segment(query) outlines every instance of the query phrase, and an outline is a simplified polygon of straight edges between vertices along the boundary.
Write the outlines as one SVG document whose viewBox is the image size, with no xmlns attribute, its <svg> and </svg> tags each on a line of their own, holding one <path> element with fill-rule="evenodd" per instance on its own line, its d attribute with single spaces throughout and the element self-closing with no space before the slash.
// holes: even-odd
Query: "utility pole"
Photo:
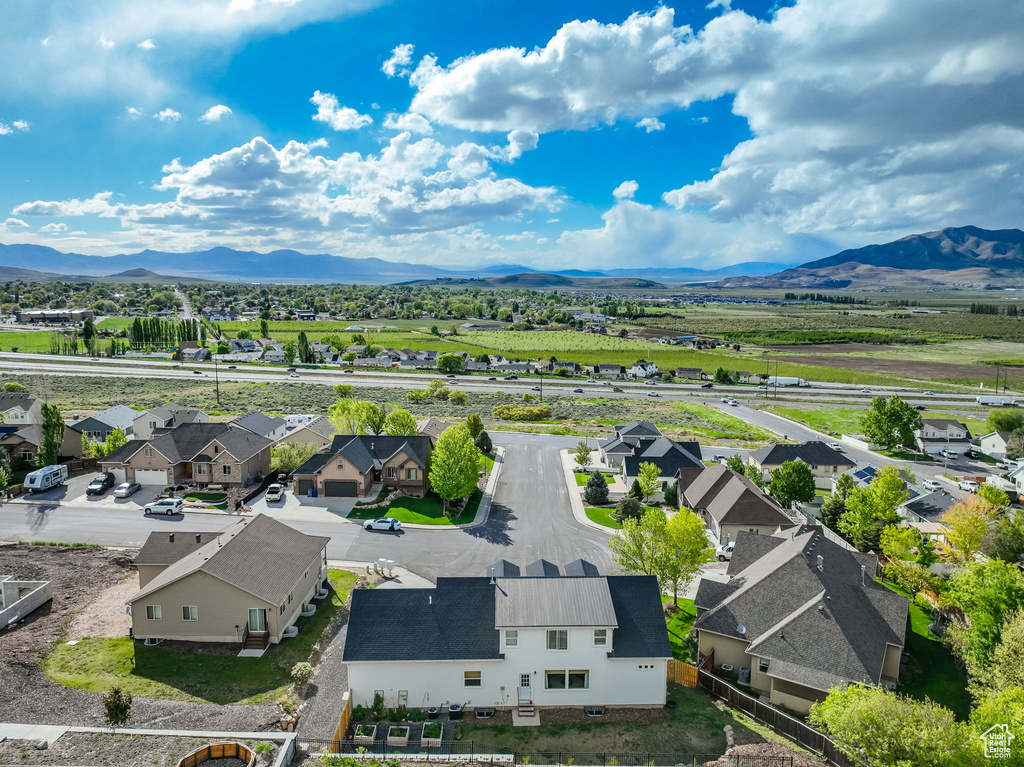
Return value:
<svg viewBox="0 0 1024 767">
<path fill-rule="evenodd" d="M 215 355 L 214 355 L 215 375 L 215 385 L 216 395 L 218 406 L 222 405 L 221 404 L 219 389 L 219 375 L 218 362 Z"/>
<path fill-rule="evenodd" d="M 540 371 L 540 403 L 543 404 L 543 368 Z"/>
</svg>

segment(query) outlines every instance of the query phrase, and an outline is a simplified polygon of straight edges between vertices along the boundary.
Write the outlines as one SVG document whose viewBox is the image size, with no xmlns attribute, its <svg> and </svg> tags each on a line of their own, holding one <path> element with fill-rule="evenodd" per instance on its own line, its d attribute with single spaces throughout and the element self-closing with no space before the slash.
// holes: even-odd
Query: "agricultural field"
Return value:
<svg viewBox="0 0 1024 767">
<path fill-rule="evenodd" d="M 0 332 L 0 351 L 42 353 L 50 353 L 50 336 L 53 331 L 48 330 L 44 331 L 20 331 Z"/>
<path fill-rule="evenodd" d="M 96 325 L 97 328 L 112 330 L 126 330 L 131 327 L 135 319 L 134 317 L 108 317 Z"/>
</svg>

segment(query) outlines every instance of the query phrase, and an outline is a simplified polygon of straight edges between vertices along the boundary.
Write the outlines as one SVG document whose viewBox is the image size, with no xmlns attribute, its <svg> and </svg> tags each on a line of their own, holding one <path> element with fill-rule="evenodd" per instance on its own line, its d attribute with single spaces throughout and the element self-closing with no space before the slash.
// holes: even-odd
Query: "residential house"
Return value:
<svg viewBox="0 0 1024 767">
<path fill-rule="evenodd" d="M 42 424 L 41 408 L 44 401 L 35 395 L 27 392 L 0 392 L 0 415 L 2 415 L 2 423 L 10 425 Z"/>
<path fill-rule="evenodd" d="M 132 622 L 132 636 L 137 640 L 173 639 L 181 641 L 235 643 L 260 649 L 296 633 L 294 625 L 300 616 L 314 613 L 313 600 L 328 595 L 326 547 L 330 538 L 306 535 L 261 513 L 250 519 L 240 519 L 219 533 L 168 531 L 153 531 L 136 557 L 141 588 L 128 600 Z"/>
<path fill-rule="evenodd" d="M 659 428 L 653 423 L 638 421 L 633 421 L 613 425 L 614 436 L 598 443 L 598 451 L 601 461 L 612 468 L 620 468 L 625 456 L 631 455 L 638 450 L 642 451 L 657 439 L 663 436 Z"/>
<path fill-rule="evenodd" d="M 336 435 L 329 447 L 307 460 L 291 474 L 296 495 L 306 495 L 315 488 L 319 497 L 366 497 L 375 483 L 399 489 L 406 495 L 422 498 L 429 490 L 429 464 L 432 445 L 430 438 L 424 436 Z"/>
<path fill-rule="evenodd" d="M 469 332 L 474 331 L 492 331 L 501 330 L 502 326 L 497 323 L 492 323 L 482 322 L 478 323 L 474 322 L 467 322 L 461 324 L 459 327 L 460 330 Z"/>
<path fill-rule="evenodd" d="M 252 339 L 230 339 L 229 343 L 233 352 L 246 353 L 255 352 L 259 351 L 260 347 L 257 341 Z"/>
<path fill-rule="evenodd" d="M 390 356 L 383 354 L 373 357 L 359 357 L 349 363 L 354 366 L 365 367 L 392 367 L 393 364 Z"/>
<path fill-rule="evenodd" d="M 970 431 L 965 424 L 955 419 L 931 418 L 922 420 L 921 426 L 916 433 L 916 444 L 921 451 L 930 454 L 938 454 L 947 449 L 958 453 L 962 453 L 972 448 Z"/>
<path fill-rule="evenodd" d="M 364 344 L 350 344 L 343 349 L 343 354 L 355 354 L 357 359 L 367 357 L 370 347 Z"/>
<path fill-rule="evenodd" d="M 828 539 L 820 527 L 803 527 L 769 536 L 739 532 L 727 571 L 728 582 L 701 579 L 695 599 L 698 617 L 694 625 L 701 659 L 712 654 L 715 668 L 726 673 L 749 672 L 751 689 L 774 705 L 805 713 L 833 687 L 854 683 L 892 687 L 898 679 L 908 613 L 908 599 L 881 586 L 875 580 L 878 569 L 877 556 L 848 550 Z"/>
<path fill-rule="evenodd" d="M 704 374 L 702 368 L 689 368 L 681 367 L 676 369 L 675 377 L 690 380 L 703 380 Z"/>
<path fill-rule="evenodd" d="M 523 363 L 503 362 L 491 367 L 495 371 L 507 374 L 526 375 L 536 373 L 536 367 L 531 363 Z"/>
<path fill-rule="evenodd" d="M 98 461 L 103 470 L 112 472 L 119 482 L 134 481 L 143 485 L 168 486 L 183 484 L 248 486 L 270 471 L 271 441 L 246 429 L 226 423 L 185 423 L 147 440 L 133 440 Z"/>
<path fill-rule="evenodd" d="M 762 380 L 761 374 L 756 373 L 752 373 L 748 371 L 734 371 L 732 375 L 735 382 L 741 384 L 760 384 Z"/>
<path fill-rule="evenodd" d="M 980 451 L 993 458 L 1003 461 L 1006 457 L 1006 451 L 1007 443 L 1012 435 L 1012 432 L 1006 431 L 993 431 L 978 438 L 977 445 Z"/>
<path fill-rule="evenodd" d="M 431 417 L 417 421 L 417 428 L 420 435 L 429 437 L 432 441 L 436 441 L 439 436 L 448 428 L 455 424 L 445 421 Z"/>
<path fill-rule="evenodd" d="M 526 567 L 527 576 L 520 578 L 518 566 L 499 561 L 481 577 L 440 577 L 433 588 L 403 589 L 357 589 L 353 595 L 343 659 L 347 665 L 353 704 L 368 706 L 379 693 L 387 706 L 432 707 L 455 701 L 470 709 L 488 708 L 517 709 L 520 716 L 534 717 L 536 708 L 577 708 L 587 706 L 660 708 L 665 704 L 667 663 L 671 653 L 656 577 L 639 575 L 600 576 L 591 563 L 573 563 L 573 577 L 561 577 L 556 566 L 550 576 L 530 577 L 529 571 L 551 569 Z"/>
<path fill-rule="evenodd" d="M 263 352 L 260 358 L 262 362 L 269 364 L 283 364 L 287 361 L 283 350 L 265 347 Z"/>
<path fill-rule="evenodd" d="M 318 416 L 302 423 L 286 424 L 285 435 L 276 441 L 280 444 L 313 444 L 323 448 L 329 445 L 336 430 L 334 426 L 326 416 Z"/>
<path fill-rule="evenodd" d="M 923 495 L 918 495 L 904 502 L 899 509 L 900 513 L 910 524 L 917 523 L 937 523 L 942 515 L 959 500 L 946 490 L 939 490 Z"/>
<path fill-rule="evenodd" d="M 268 416 L 258 411 L 250 411 L 244 415 L 234 419 L 230 424 L 247 430 L 275 443 L 283 438 L 287 431 L 287 425 L 285 419 L 277 416 Z"/>
<path fill-rule="evenodd" d="M 209 354 L 209 349 L 199 346 L 197 342 L 191 341 L 180 343 L 174 354 L 174 359 L 186 362 L 200 362 L 206 360 Z"/>
<path fill-rule="evenodd" d="M 42 441 L 41 427 L 36 424 L 0 424 L 0 448 L 9 465 L 16 469 L 34 465 L 36 456 Z M 81 456 L 80 449 L 77 457 Z"/>
<path fill-rule="evenodd" d="M 783 509 L 772 499 L 767 496 L 748 478 L 735 472 L 723 463 L 697 471 L 695 475 L 689 472 L 679 477 L 680 506 L 689 508 L 701 516 L 713 537 L 722 544 L 736 540 L 741 531 L 769 535 L 781 528 L 793 527 L 793 523 Z"/>
<path fill-rule="evenodd" d="M 140 411 L 133 409 L 122 404 L 120 404 L 92 414 L 92 417 L 114 428 L 119 428 L 128 436 L 134 436 L 134 422 L 137 418 Z"/>
<path fill-rule="evenodd" d="M 608 378 L 621 379 L 625 377 L 626 369 L 624 366 L 616 364 L 597 364 L 594 369 L 595 375 L 604 378 Z"/>
<path fill-rule="evenodd" d="M 116 427 L 102 421 L 95 417 L 91 416 L 67 425 L 65 432 L 66 439 L 70 431 L 76 432 L 79 436 L 75 439 L 80 443 L 83 434 L 89 441 L 96 442 L 105 442 L 109 437 Z"/>
<path fill-rule="evenodd" d="M 759 471 L 766 482 L 770 480 L 772 472 L 786 462 L 800 461 L 808 465 L 815 479 L 816 487 L 826 488 L 831 486 L 831 477 L 855 466 L 855 462 L 836 450 L 819 441 L 811 441 L 795 445 L 783 444 L 776 444 L 750 452 L 746 463 L 753 466 Z"/>
<path fill-rule="evenodd" d="M 651 378 L 658 374 L 658 367 L 656 363 L 644 361 L 637 361 L 629 370 L 629 374 L 636 378 Z"/>
<path fill-rule="evenodd" d="M 563 370 L 570 375 L 575 375 L 581 371 L 580 365 L 578 363 L 571 361 L 564 361 L 554 360 L 549 362 L 548 368 L 553 374 Z"/>
<path fill-rule="evenodd" d="M 198 409 L 186 408 L 176 403 L 171 403 L 159 406 L 148 411 L 136 412 L 136 417 L 133 422 L 133 431 L 136 439 L 145 440 L 151 439 L 156 435 L 164 430 L 174 428 L 184 423 L 204 423 L 209 421 L 209 416 L 204 412 Z"/>
<path fill-rule="evenodd" d="M 468 358 L 464 363 L 464 369 L 468 372 L 487 372 L 489 368 L 488 362 L 476 361 Z"/>
<path fill-rule="evenodd" d="M 659 481 L 662 486 L 675 484 L 679 470 L 685 468 L 690 469 L 703 467 L 700 457 L 701 452 L 699 444 L 695 442 L 678 443 L 663 436 L 653 441 L 641 443 L 631 454 L 623 456 L 620 472 L 626 485 L 630 486 L 639 477 L 640 465 L 647 463 L 655 464 L 659 469 Z"/>
</svg>

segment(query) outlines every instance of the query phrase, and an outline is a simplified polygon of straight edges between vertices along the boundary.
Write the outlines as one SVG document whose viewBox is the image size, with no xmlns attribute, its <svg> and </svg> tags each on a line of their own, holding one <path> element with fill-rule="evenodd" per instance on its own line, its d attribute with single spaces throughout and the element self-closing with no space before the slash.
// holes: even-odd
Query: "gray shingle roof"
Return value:
<svg viewBox="0 0 1024 767">
<path fill-rule="evenodd" d="M 635 575 L 608 576 L 607 581 L 618 626 L 613 631 L 613 649 L 611 656 L 617 658 L 667 658 L 672 657 L 657 578 L 653 576 Z"/>
<path fill-rule="evenodd" d="M 30 409 L 38 399 L 37 396 L 28 392 L 0 392 L 0 411 L 6 411 L 17 407 L 26 411 Z"/>
<path fill-rule="evenodd" d="M 940 490 L 916 498 L 905 503 L 903 508 L 923 521 L 928 522 L 935 522 L 947 510 L 956 503 L 956 499 L 950 494 Z"/>
<path fill-rule="evenodd" d="M 262 450 L 271 446 L 273 442 L 269 439 L 241 428 L 230 427 L 215 438 L 236 460 L 243 461 L 258 453 Z"/>
<path fill-rule="evenodd" d="M 626 442 L 619 437 L 615 436 L 608 439 L 600 444 L 600 449 L 606 453 L 615 454 L 631 454 L 635 448 L 635 445 Z"/>
<path fill-rule="evenodd" d="M 588 561 L 582 559 L 578 559 L 563 566 L 566 577 L 595 577 L 600 575 L 598 568 Z"/>
<path fill-rule="evenodd" d="M 765 525 L 788 526 L 792 524 L 791 520 L 777 504 L 769 498 L 748 478 L 733 473 L 730 478 L 706 504 L 705 508 L 708 514 L 717 520 L 719 524 L 727 524 L 761 526 Z"/>
<path fill-rule="evenodd" d="M 666 477 L 675 477 L 680 468 L 693 468 L 703 466 L 699 458 L 693 455 L 680 445 L 664 437 L 660 437 L 648 445 L 642 452 L 625 456 L 623 462 L 627 476 L 638 476 L 640 463 L 652 463 L 659 467 L 659 476 Z"/>
<path fill-rule="evenodd" d="M 292 474 L 299 475 L 315 474 L 340 454 L 341 458 L 355 466 L 361 473 L 366 473 L 375 467 L 379 468 L 389 459 L 398 453 L 404 451 L 410 459 L 422 468 L 426 467 L 431 448 L 431 440 L 428 436 L 344 435 L 335 435 L 331 446 L 324 451 L 313 456 L 296 469 Z"/>
<path fill-rule="evenodd" d="M 278 429 L 285 425 L 285 419 L 274 416 L 275 417 L 268 416 L 258 411 L 251 411 L 235 419 L 231 423 L 236 426 L 240 427 L 260 436 L 267 437 Z"/>
<path fill-rule="evenodd" d="M 141 448 L 145 445 L 149 444 L 149 440 L 130 440 L 124 445 L 111 452 L 99 460 L 100 466 L 105 466 L 124 463 Z"/>
<path fill-rule="evenodd" d="M 543 559 L 539 559 L 529 563 L 525 567 L 525 575 L 529 577 L 558 577 L 561 575 L 559 567 L 555 564 Z"/>
<path fill-rule="evenodd" d="M 863 585 L 861 565 L 875 562 L 874 557 L 851 552 L 826 539 L 819 528 L 807 527 L 779 537 L 781 542 L 737 572 L 730 567 L 730 585 L 736 588 L 713 606 L 695 622 L 695 628 L 749 641 L 748 653 L 770 659 L 769 673 L 822 691 L 844 681 L 879 683 L 887 643 L 903 646 L 908 606 L 907 598 L 889 591 L 873 581 L 873 568 L 869 567 Z M 737 554 L 757 536 L 741 533 L 736 539 Z"/>
<path fill-rule="evenodd" d="M 310 567 L 319 567 L 320 557 L 331 538 L 306 535 L 263 514 L 258 514 L 254 518 L 240 520 L 220 533 L 219 537 L 197 549 L 169 566 L 128 601 L 134 602 L 188 576 L 201 571 L 218 578 L 273 605 L 282 604 Z"/>
<path fill-rule="evenodd" d="M 314 474 L 333 460 L 334 455 L 330 453 L 316 453 L 309 458 L 292 472 L 293 475 L 307 475 Z"/>
<path fill-rule="evenodd" d="M 759 464 L 763 466 L 777 466 L 788 461 L 800 460 L 811 466 L 852 466 L 856 464 L 840 452 L 828 447 L 825 443 L 818 441 L 811 441 L 796 445 L 776 444 L 750 452 L 750 456 Z"/>
<path fill-rule="evenodd" d="M 499 578 L 506 578 L 519 577 L 521 573 L 519 566 L 504 559 L 499 559 L 484 570 L 488 577 Z"/>
<path fill-rule="evenodd" d="M 634 421 L 618 424 L 613 427 L 616 434 L 622 437 L 626 436 L 643 437 L 656 437 L 661 436 L 662 432 L 655 424 L 648 422 Z"/>
<path fill-rule="evenodd" d="M 616 619 L 606 578 L 565 578 L 527 577 L 522 578 L 498 579 L 495 591 L 495 628 L 510 628 L 616 626 Z"/>
<path fill-rule="evenodd" d="M 195 551 L 211 541 L 215 541 L 219 532 L 192 532 L 176 531 L 172 533 L 155 531 L 150 533 L 145 543 L 135 558 L 135 565 L 170 565 Z"/>
</svg>

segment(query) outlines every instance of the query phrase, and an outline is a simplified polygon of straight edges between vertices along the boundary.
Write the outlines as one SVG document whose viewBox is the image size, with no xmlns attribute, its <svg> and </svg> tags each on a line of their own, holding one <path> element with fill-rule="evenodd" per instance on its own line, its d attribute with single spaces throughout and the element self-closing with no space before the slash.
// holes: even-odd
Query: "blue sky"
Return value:
<svg viewBox="0 0 1024 767">
<path fill-rule="evenodd" d="M 0 47 L 14 63 L 0 83 L 0 243 L 33 242 L 68 251 L 105 255 L 144 249 L 191 250 L 220 245 L 261 250 L 282 248 L 443 264 L 520 263 L 542 268 L 641 266 L 717 266 L 751 260 L 792 263 L 948 225 L 1019 227 L 1024 183 L 1024 4 L 1010 0 L 815 0 L 773 5 L 739 0 L 662 5 L 613 2 L 429 2 L 422 0 L 114 0 L 98 4 L 53 0 L 26 4 L 0 0 Z"/>
</svg>

